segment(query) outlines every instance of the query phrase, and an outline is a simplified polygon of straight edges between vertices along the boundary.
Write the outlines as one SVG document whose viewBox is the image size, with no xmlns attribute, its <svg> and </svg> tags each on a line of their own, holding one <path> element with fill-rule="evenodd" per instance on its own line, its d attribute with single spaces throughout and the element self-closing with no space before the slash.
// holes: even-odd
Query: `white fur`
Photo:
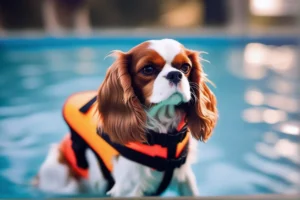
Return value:
<svg viewBox="0 0 300 200">
<path fill-rule="evenodd" d="M 155 192 L 159 185 L 163 177 L 163 172 L 159 172 L 142 165 L 138 164 L 127 159 L 123 157 L 119 157 L 120 161 L 115 162 L 114 165 L 115 169 L 113 173 L 116 183 L 112 189 L 107 193 L 114 197 L 136 197 Z M 196 181 L 195 176 L 191 168 L 191 160 L 196 155 L 189 153 L 187 161 L 184 165 L 177 169 L 175 169 L 173 177 L 170 185 L 175 186 L 181 196 L 198 196 L 199 194 Z"/>
<path fill-rule="evenodd" d="M 121 156 L 118 160 L 114 162 L 114 166 L 113 175 L 116 181 L 116 183 L 112 189 L 109 192 L 110 195 L 118 197 L 123 196 L 142 196 L 146 192 L 154 192 L 158 186 L 159 182 L 158 183 L 157 179 L 161 179 L 162 174 L 156 171 L 156 175 L 152 172 L 153 170 L 149 168 L 131 161 Z"/>
<path fill-rule="evenodd" d="M 86 152 L 86 157 L 89 164 L 89 176 L 87 180 L 83 179 L 77 180 L 74 178 L 69 176 L 69 166 L 66 165 L 59 162 L 58 159 L 60 155 L 59 144 L 53 144 L 50 148 L 47 156 L 39 171 L 38 176 L 38 180 L 35 181 L 36 186 L 42 191 L 60 194 L 74 194 L 79 193 L 83 191 L 92 193 L 96 193 L 104 195 L 107 184 L 100 169 L 97 158 L 89 148 Z"/>
<path fill-rule="evenodd" d="M 84 185 L 87 191 L 92 193 L 105 194 L 107 185 L 107 182 L 106 182 L 102 173 L 100 170 L 100 168 L 98 160 L 94 153 L 89 148 L 86 153 L 86 157 L 89 165 L 89 178 L 86 180 L 82 180 L 82 182 Z"/>
<path fill-rule="evenodd" d="M 150 103 L 158 103 L 165 100 L 169 97 L 176 92 L 179 92 L 183 97 L 185 102 L 187 102 L 191 99 L 190 88 L 189 82 L 182 72 L 175 68 L 173 68 L 171 64 L 176 55 L 178 55 L 182 50 L 182 45 L 178 42 L 174 40 L 170 39 L 164 39 L 160 40 L 150 40 L 149 43 L 150 43 L 149 48 L 154 50 L 164 59 L 166 63 L 162 71 L 158 75 L 154 83 L 153 92 L 150 98 Z M 170 84 L 169 80 L 166 79 L 167 74 L 172 71 L 177 71 L 182 73 L 182 79 L 178 85 Z"/>
<path fill-rule="evenodd" d="M 188 79 L 184 76 L 184 74 L 177 69 L 172 67 L 170 64 L 166 63 L 161 72 L 159 73 L 154 82 L 152 94 L 150 97 L 150 102 L 153 103 L 158 103 L 167 99 L 173 94 L 177 92 L 181 94 L 183 98 L 184 102 L 188 102 L 191 98 L 191 96 L 190 87 Z M 172 71 L 177 71 L 181 73 L 182 73 L 182 78 L 178 85 L 171 84 L 169 80 L 166 79 L 167 74 Z"/>
<path fill-rule="evenodd" d="M 150 168 L 131 161 L 121 156 L 119 159 L 114 161 L 114 165 L 113 176 L 115 178 L 116 182 L 114 186 L 108 193 L 110 195 L 114 197 L 134 197 L 141 196 L 155 192 L 159 185 L 162 179 L 164 174 L 163 172 L 159 172 Z M 185 196 L 195 196 L 199 195 L 199 193 L 195 177 L 190 165 L 196 161 L 196 154 L 197 142 L 195 139 L 191 138 L 189 145 L 189 153 L 187 158 L 186 163 L 179 168 L 174 170 L 174 174 L 170 185 L 176 186 L 180 195 Z M 178 114 L 176 117 L 164 117 L 165 121 L 164 123 L 160 122 L 158 118 L 151 118 L 157 122 L 158 127 L 162 127 L 163 131 L 168 129 L 164 126 L 163 128 L 165 122 L 171 128 L 177 127 L 180 118 Z M 158 111 L 159 112 L 165 111 L 165 115 L 168 112 L 164 108 Z M 148 127 L 151 128 L 151 127 L 148 123 Z"/>
<path fill-rule="evenodd" d="M 149 43 L 150 43 L 149 48 L 155 50 L 167 63 L 171 63 L 176 55 L 179 54 L 182 49 L 182 45 L 178 42 L 174 40 L 170 39 L 163 39 L 161 40 L 150 40 Z"/>
<path fill-rule="evenodd" d="M 48 155 L 46 159 L 42 165 L 38 174 L 38 186 L 41 190 L 53 193 L 63 194 L 67 194 L 77 192 L 79 191 L 79 185 L 77 181 L 73 178 L 69 177 L 69 169 L 66 165 L 59 163 L 58 159 L 60 154 L 58 145 L 57 144 L 53 144 L 50 148 Z"/>
</svg>

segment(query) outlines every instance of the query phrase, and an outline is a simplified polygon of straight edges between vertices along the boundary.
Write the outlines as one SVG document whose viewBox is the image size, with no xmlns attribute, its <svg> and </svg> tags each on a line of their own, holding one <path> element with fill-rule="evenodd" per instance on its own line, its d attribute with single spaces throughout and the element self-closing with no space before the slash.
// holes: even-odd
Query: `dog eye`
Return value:
<svg viewBox="0 0 300 200">
<path fill-rule="evenodd" d="M 189 72 L 191 66 L 187 63 L 186 63 L 182 64 L 182 65 L 180 69 L 184 74 L 185 72 L 185 74 Z"/>
<path fill-rule="evenodd" d="M 151 65 L 147 65 L 142 69 L 142 73 L 145 75 L 149 75 L 147 76 L 152 75 L 153 75 L 155 71 L 155 68 Z"/>
</svg>

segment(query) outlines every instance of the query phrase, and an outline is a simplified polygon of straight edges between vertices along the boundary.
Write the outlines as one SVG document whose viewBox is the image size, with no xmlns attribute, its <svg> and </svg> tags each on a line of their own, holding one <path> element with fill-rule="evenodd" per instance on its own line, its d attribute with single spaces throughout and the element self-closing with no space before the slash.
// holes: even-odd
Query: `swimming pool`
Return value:
<svg viewBox="0 0 300 200">
<path fill-rule="evenodd" d="M 199 143 L 198 162 L 192 167 L 196 175 L 199 189 L 202 196 L 260 194 L 300 194 L 300 158 L 299 154 L 300 110 L 299 100 L 300 94 L 300 79 L 299 40 L 295 38 L 225 38 L 203 37 L 186 38 L 182 37 L 177 39 L 189 48 L 209 52 L 204 57 L 209 62 L 203 62 L 204 68 L 209 77 L 215 84 L 216 88 L 211 87 L 217 96 L 220 119 L 212 137 L 206 144 Z M 61 108 L 66 98 L 71 94 L 78 91 L 97 89 L 104 77 L 107 69 L 112 62 L 111 58 L 103 59 L 111 50 L 118 49 L 125 51 L 147 38 L 96 38 L 17 38 L 0 40 L 0 186 L 0 198 L 11 197 L 37 197 L 42 194 L 27 185 L 31 177 L 35 175 L 48 150 L 50 144 L 59 141 L 68 130 L 61 114 Z M 176 195 L 175 191 L 169 190 L 163 195 L 168 196 Z"/>
</svg>

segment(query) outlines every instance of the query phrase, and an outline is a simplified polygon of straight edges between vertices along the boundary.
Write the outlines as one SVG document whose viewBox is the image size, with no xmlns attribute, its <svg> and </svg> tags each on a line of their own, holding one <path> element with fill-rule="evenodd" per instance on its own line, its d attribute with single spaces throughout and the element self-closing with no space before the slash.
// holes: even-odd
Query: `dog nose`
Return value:
<svg viewBox="0 0 300 200">
<path fill-rule="evenodd" d="M 166 79 L 167 79 L 171 82 L 175 84 L 178 84 L 182 78 L 182 76 L 181 72 L 177 71 L 172 71 L 168 73 L 166 77 Z"/>
</svg>

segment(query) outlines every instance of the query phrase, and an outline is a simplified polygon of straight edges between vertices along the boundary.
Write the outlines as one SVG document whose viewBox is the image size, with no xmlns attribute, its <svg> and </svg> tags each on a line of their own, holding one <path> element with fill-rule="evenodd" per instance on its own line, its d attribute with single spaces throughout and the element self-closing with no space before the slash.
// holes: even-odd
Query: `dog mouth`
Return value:
<svg viewBox="0 0 300 200">
<path fill-rule="evenodd" d="M 169 97 L 167 99 L 155 104 L 152 104 L 151 108 L 148 111 L 148 112 L 150 115 L 151 116 L 155 115 L 162 107 L 167 106 L 173 106 L 175 107 L 180 105 L 184 103 L 184 98 L 182 94 L 178 92 L 176 92 Z"/>
<path fill-rule="evenodd" d="M 170 87 L 160 91 L 157 91 L 148 98 L 146 100 L 144 103 L 145 106 L 149 108 L 152 107 L 159 105 L 172 106 L 172 105 L 175 106 L 181 103 L 186 103 L 190 101 L 191 97 L 191 96 L 190 92 L 187 92 L 185 88 L 178 86 L 173 85 L 173 86 Z"/>
</svg>

